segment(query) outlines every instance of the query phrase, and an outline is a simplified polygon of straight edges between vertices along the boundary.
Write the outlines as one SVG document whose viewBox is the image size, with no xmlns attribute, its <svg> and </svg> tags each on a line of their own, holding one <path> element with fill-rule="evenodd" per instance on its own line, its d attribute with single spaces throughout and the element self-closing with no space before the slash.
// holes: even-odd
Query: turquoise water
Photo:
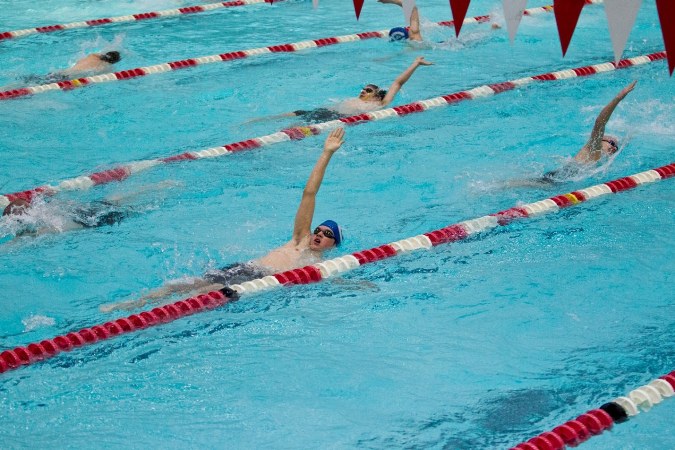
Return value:
<svg viewBox="0 0 675 450">
<path fill-rule="evenodd" d="M 674 182 L 666 180 L 541 217 L 525 220 L 461 242 L 364 266 L 345 275 L 349 282 L 290 287 L 248 297 L 233 305 L 68 353 L 0 376 L 5 448 L 78 448 L 109 445 L 179 448 L 507 448 L 573 418 L 674 369 L 672 305 Z M 602 6 L 586 7 L 566 57 L 562 60 L 551 13 L 524 19 L 512 48 L 504 30 L 494 32 L 484 25 L 466 25 L 458 42 L 450 29 L 425 28 L 433 48 L 414 50 L 378 39 L 292 54 L 277 54 L 0 103 L 1 192 L 15 192 L 135 161 L 215 146 L 271 133 L 299 122 L 291 119 L 245 125 L 250 118 L 327 105 L 353 95 L 366 83 L 388 84 L 420 53 L 436 65 L 417 70 L 394 102 L 400 104 L 521 77 L 613 59 Z M 330 216 L 344 225 L 347 241 L 331 258 L 673 162 L 675 88 L 664 61 L 647 65 L 583 78 L 543 83 L 429 112 L 347 128 L 347 142 L 333 158 L 319 195 L 315 223 Z M 0 348 L 12 348 L 110 320 L 118 316 L 98 312 L 99 305 L 132 298 L 162 283 L 261 255 L 288 240 L 302 188 L 324 141 L 319 136 L 214 159 L 164 165 L 120 182 L 58 196 L 43 220 L 57 221 L 59 205 L 130 193 L 168 179 L 174 186 L 138 198 L 133 204 L 141 213 L 117 226 L 7 242 L 10 229 L 1 223 L 0 270 Z M 367 3 L 358 23 L 349 4 L 293 2 L 236 8 L 192 16 L 48 34 L 0 43 L 0 85 L 13 85 L 22 77 L 66 67 L 88 52 L 118 47 L 123 53 L 120 69 L 287 42 L 389 28 L 401 23 L 400 11 L 392 6 Z M 607 130 L 629 142 L 618 158 L 597 173 L 550 188 L 503 189 L 504 180 L 535 176 L 560 164 L 584 143 L 599 110 L 624 86 L 636 78 L 639 84 L 614 113 Z M 192 2 L 48 2 L 41 4 L 4 0 L 0 31 L 183 6 Z M 674 400 L 669 400 L 583 445 L 595 449 L 672 449 Z M 654 53 L 663 47 L 654 4 L 644 2 L 625 55 Z M 447 2 L 418 2 L 423 18 L 430 23 L 450 19 Z M 472 3 L 468 16 L 498 11 L 499 1 Z"/>
</svg>

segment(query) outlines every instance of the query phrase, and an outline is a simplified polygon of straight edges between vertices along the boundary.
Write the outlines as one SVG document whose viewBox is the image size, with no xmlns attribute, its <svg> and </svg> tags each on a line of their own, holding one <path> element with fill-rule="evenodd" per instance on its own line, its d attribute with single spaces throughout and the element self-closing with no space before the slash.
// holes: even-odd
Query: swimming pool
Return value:
<svg viewBox="0 0 675 450">
<path fill-rule="evenodd" d="M 507 448 L 672 370 L 674 324 L 668 319 L 672 302 L 674 190 L 672 180 L 655 183 L 538 218 L 517 222 L 467 240 L 365 266 L 345 275 L 348 285 L 329 282 L 269 291 L 216 310 L 67 353 L 47 361 L 1 374 L 4 447 L 162 446 L 167 447 L 383 448 L 388 447 Z M 448 28 L 428 29 L 434 48 L 415 51 L 377 39 L 297 53 L 271 55 L 0 103 L 1 192 L 14 192 L 134 161 L 211 147 L 276 132 L 299 122 L 292 119 L 244 125 L 251 118 L 322 106 L 353 95 L 366 83 L 388 84 L 420 53 L 436 64 L 418 70 L 393 103 L 402 104 L 478 86 L 613 59 L 602 7 L 586 7 L 564 61 L 549 14 L 524 19 L 512 48 L 504 31 L 494 32 L 484 25 L 464 26 L 459 43 Z M 664 61 L 593 76 L 531 85 L 495 96 L 347 129 L 347 142 L 334 157 L 319 195 L 315 219 L 334 218 L 345 226 L 346 244 L 331 258 L 673 162 L 673 86 Z M 127 299 L 167 281 L 257 256 L 287 240 L 301 191 L 324 139 L 318 136 L 218 158 L 162 165 L 120 182 L 56 196 L 56 201 L 90 201 L 171 179 L 177 185 L 139 200 L 140 214 L 116 226 L 2 244 L 0 344 L 4 350 L 117 318 L 97 311 L 100 304 Z M 121 70 L 198 56 L 400 25 L 400 12 L 390 6 L 367 3 L 357 24 L 350 6 L 290 1 L 184 17 L 49 34 L 1 43 L 0 84 L 13 84 L 24 74 L 41 74 L 67 66 L 86 52 L 116 46 L 124 53 Z M 556 166 L 583 144 L 601 107 L 634 78 L 639 84 L 614 114 L 607 131 L 631 140 L 615 161 L 597 174 L 550 188 L 502 189 L 503 180 L 535 176 Z M 192 3 L 152 1 L 138 6 L 66 1 L 38 15 L 34 3 L 1 1 L 17 13 L 2 19 L 1 30 L 184 6 Z M 673 448 L 672 402 L 666 402 L 584 445 L 596 449 Z M 625 56 L 641 55 L 663 49 L 654 4 L 643 4 Z M 447 3 L 418 2 L 424 20 L 449 20 Z M 498 10 L 499 1 L 473 3 L 467 16 Z"/>
</svg>

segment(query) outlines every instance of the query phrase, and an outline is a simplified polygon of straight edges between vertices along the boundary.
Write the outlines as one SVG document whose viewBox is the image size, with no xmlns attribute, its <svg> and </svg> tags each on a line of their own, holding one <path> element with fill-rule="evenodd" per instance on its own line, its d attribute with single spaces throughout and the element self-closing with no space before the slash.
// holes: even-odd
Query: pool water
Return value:
<svg viewBox="0 0 675 450">
<path fill-rule="evenodd" d="M 344 281 L 283 288 L 246 297 L 226 307 L 84 348 L 0 375 L 3 448 L 78 448 L 98 446 L 185 448 L 509 448 L 675 369 L 673 303 L 675 183 L 665 180 L 537 218 L 523 220 L 461 242 L 398 256 L 346 273 Z M 603 6 L 587 6 L 563 60 L 552 13 L 523 18 L 515 44 L 510 47 L 505 29 L 494 31 L 487 25 L 465 25 L 458 41 L 452 29 L 432 26 L 451 17 L 447 3 L 419 1 L 425 32 L 434 43 L 422 49 L 376 39 L 287 54 L 276 54 L 0 102 L 0 193 L 16 192 L 148 158 L 157 158 L 270 134 L 300 122 L 294 118 L 248 123 L 253 118 L 324 106 L 355 95 L 367 82 L 386 86 L 420 54 L 435 65 L 419 68 L 395 99 L 395 106 L 478 86 L 613 60 Z M 345 244 L 328 256 L 335 257 L 671 163 L 675 133 L 675 86 L 664 61 L 587 77 L 542 83 L 444 108 L 347 128 L 346 142 L 332 160 L 318 197 L 315 223 L 331 217 L 344 226 Z M 288 240 L 304 183 L 320 152 L 324 135 L 217 158 L 162 165 L 120 182 L 55 196 L 42 220 L 55 223 L 64 205 L 132 194 L 164 182 L 164 188 L 139 195 L 132 204 L 139 214 L 111 227 L 12 240 L 12 224 L 0 223 L 0 347 L 7 350 L 123 316 L 98 312 L 101 304 L 131 299 L 170 281 L 259 256 Z M 289 1 L 172 18 L 53 33 L 0 42 L 0 85 L 17 86 L 23 76 L 66 68 L 89 51 L 121 50 L 120 70 L 198 56 L 400 26 L 403 14 L 394 6 L 367 2 L 357 23 L 351 5 Z M 633 79 L 639 83 L 614 113 L 606 131 L 628 143 L 615 159 L 594 173 L 552 187 L 504 188 L 508 180 L 534 177 L 563 163 L 583 145 L 601 108 Z M 190 1 L 101 2 L 33 2 L 0 0 L 2 31 L 191 5 Z M 673 449 L 675 404 L 671 399 L 583 445 L 595 449 Z M 655 4 L 644 2 L 623 56 L 636 56 L 664 49 Z M 499 11 L 501 1 L 472 2 L 467 17 Z"/>
</svg>

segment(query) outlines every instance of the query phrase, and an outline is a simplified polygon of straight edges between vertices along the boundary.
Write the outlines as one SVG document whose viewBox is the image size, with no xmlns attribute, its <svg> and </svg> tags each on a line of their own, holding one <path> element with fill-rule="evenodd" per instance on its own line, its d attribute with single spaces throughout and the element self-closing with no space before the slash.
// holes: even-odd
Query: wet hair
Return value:
<svg viewBox="0 0 675 450">
<path fill-rule="evenodd" d="M 387 91 L 379 88 L 377 85 L 371 84 L 369 84 L 364 87 L 369 87 L 373 89 L 375 91 L 375 95 L 381 100 L 383 100 L 387 93 Z"/>
<path fill-rule="evenodd" d="M 17 198 L 8 204 L 3 211 L 3 216 L 14 215 L 22 215 L 29 206 L 29 202 L 21 198 Z"/>
<path fill-rule="evenodd" d="M 111 51 L 104 54 L 100 55 L 100 59 L 105 62 L 112 64 L 114 64 L 120 61 L 121 59 L 120 53 L 116 51 Z"/>
</svg>

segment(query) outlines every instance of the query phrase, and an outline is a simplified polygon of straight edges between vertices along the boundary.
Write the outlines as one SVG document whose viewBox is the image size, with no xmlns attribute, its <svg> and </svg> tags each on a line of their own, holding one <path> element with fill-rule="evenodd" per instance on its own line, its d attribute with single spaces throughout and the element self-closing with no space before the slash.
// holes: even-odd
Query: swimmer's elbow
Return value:
<svg viewBox="0 0 675 450">
<path fill-rule="evenodd" d="M 312 186 L 308 186 L 303 190 L 302 199 L 304 201 L 312 201 L 315 199 L 318 192 L 318 187 Z"/>
</svg>

